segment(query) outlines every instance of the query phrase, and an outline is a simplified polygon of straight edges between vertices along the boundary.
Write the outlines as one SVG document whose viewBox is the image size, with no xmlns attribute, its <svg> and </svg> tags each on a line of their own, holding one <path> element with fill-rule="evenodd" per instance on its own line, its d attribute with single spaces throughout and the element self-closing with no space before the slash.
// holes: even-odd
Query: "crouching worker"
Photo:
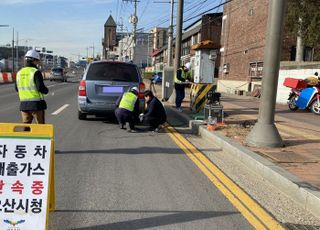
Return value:
<svg viewBox="0 0 320 230">
<path fill-rule="evenodd" d="M 134 129 L 134 125 L 136 120 L 137 120 L 139 112 L 139 108 L 138 91 L 139 91 L 137 87 L 132 87 L 129 92 L 126 92 L 118 99 L 117 103 L 117 107 L 115 111 L 115 115 L 119 123 L 121 129 L 123 129 L 127 128 L 127 132 L 132 132 Z"/>
<path fill-rule="evenodd" d="M 159 126 L 165 123 L 167 118 L 165 109 L 164 108 L 161 102 L 153 95 L 152 91 L 148 90 L 144 91 L 144 95 L 147 106 L 145 113 L 140 115 L 140 120 L 143 120 L 143 123 L 148 126 L 150 131 L 156 131 L 156 133 L 159 129 Z"/>
</svg>

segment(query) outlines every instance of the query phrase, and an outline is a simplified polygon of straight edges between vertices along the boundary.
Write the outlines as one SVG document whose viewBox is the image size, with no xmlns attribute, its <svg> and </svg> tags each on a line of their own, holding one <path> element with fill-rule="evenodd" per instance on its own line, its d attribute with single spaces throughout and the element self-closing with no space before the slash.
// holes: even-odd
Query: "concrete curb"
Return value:
<svg viewBox="0 0 320 230">
<path fill-rule="evenodd" d="M 312 186 L 308 184 L 299 178 L 257 154 L 251 151 L 239 144 L 234 142 L 229 138 L 224 136 L 218 132 L 212 132 L 201 126 L 198 121 L 194 121 L 190 120 L 190 127 L 200 135 L 201 137 L 214 142 L 225 152 L 229 154 L 234 158 L 245 164 L 250 169 L 255 173 L 260 175 L 285 194 L 290 197 L 307 210 L 314 214 L 316 217 L 320 218 L 320 191 L 313 190 Z"/>
</svg>

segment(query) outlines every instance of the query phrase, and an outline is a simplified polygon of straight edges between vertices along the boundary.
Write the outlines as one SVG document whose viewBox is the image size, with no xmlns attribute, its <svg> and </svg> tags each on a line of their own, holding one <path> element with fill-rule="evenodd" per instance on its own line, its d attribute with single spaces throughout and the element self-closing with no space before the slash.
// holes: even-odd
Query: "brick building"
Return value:
<svg viewBox="0 0 320 230">
<path fill-rule="evenodd" d="M 221 46 L 220 50 L 221 56 L 221 65 L 219 71 L 219 75 L 218 90 L 224 92 L 230 92 L 232 93 L 238 90 L 248 91 L 252 86 L 250 83 L 254 81 L 260 82 L 262 74 L 264 53 L 264 49 L 266 41 L 266 32 L 269 0 L 235 0 L 225 5 L 222 21 Z"/>
<path fill-rule="evenodd" d="M 218 90 L 222 92 L 236 93 L 239 92 L 250 92 L 256 87 L 261 85 L 262 73 L 263 69 L 264 51 L 266 43 L 266 36 L 268 13 L 269 0 L 235 0 L 225 4 L 224 9 L 222 22 L 221 45 L 220 54 L 221 52 L 221 64 L 219 70 Z M 291 37 L 284 31 L 281 55 L 281 61 L 294 61 L 295 55 L 296 38 Z M 305 46 L 305 61 L 309 61 L 314 60 L 313 55 L 314 49 Z"/>
<path fill-rule="evenodd" d="M 211 14 L 207 14 L 202 16 L 201 18 L 185 28 L 184 29 L 182 37 L 181 64 L 192 61 L 192 57 L 195 55 L 195 51 L 191 49 L 191 46 L 203 41 L 208 40 L 212 41 L 220 48 L 220 40 L 222 21 L 222 13 L 213 13 Z M 167 62 L 168 58 L 167 45 L 159 49 L 152 53 L 154 68 L 158 71 L 162 71 L 164 67 L 168 65 Z M 175 43 L 173 41 L 173 54 L 174 56 Z M 220 65 L 219 61 L 216 61 L 217 67 Z"/>
</svg>

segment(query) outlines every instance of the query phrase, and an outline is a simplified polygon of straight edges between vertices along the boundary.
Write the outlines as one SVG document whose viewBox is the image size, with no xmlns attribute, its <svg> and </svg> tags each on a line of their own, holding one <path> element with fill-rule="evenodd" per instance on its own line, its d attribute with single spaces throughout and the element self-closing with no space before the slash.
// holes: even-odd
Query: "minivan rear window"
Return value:
<svg viewBox="0 0 320 230">
<path fill-rule="evenodd" d="M 52 72 L 58 73 L 62 73 L 63 71 L 63 69 L 61 68 L 56 68 L 52 69 Z"/>
<path fill-rule="evenodd" d="M 137 69 L 134 65 L 124 64 L 126 63 L 93 63 L 95 64 L 91 64 L 89 68 L 86 76 L 86 80 L 94 80 L 113 81 L 134 82 L 139 82 L 139 77 Z"/>
</svg>

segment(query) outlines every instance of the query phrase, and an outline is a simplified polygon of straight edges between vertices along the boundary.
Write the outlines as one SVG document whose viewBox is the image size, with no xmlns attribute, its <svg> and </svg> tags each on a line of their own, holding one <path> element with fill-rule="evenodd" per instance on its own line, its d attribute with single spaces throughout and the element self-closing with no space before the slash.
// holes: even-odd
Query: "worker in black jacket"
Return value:
<svg viewBox="0 0 320 230">
<path fill-rule="evenodd" d="M 140 115 L 141 119 L 145 125 L 149 126 L 150 131 L 157 131 L 159 130 L 159 126 L 165 123 L 167 118 L 165 109 L 164 108 L 161 102 L 153 95 L 152 91 L 148 90 L 147 89 L 144 93 L 145 100 L 147 105 L 147 107 L 144 113 Z"/>
<path fill-rule="evenodd" d="M 29 50 L 25 56 L 26 65 L 17 73 L 15 88 L 19 95 L 20 103 L 20 109 L 22 118 L 22 122 L 28 124 L 32 123 L 33 119 L 39 124 L 45 124 L 45 110 L 47 109 L 47 105 L 44 99 L 44 94 L 47 94 L 49 90 L 45 85 L 43 79 L 42 73 L 38 70 L 38 66 L 40 62 L 40 56 L 38 52 L 34 50 Z"/>
</svg>

